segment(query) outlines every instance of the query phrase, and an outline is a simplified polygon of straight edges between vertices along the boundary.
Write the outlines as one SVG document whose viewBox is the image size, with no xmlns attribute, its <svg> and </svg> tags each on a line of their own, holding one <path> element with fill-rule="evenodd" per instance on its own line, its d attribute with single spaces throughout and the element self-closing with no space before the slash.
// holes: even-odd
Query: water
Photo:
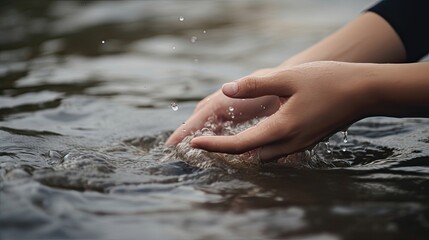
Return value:
<svg viewBox="0 0 429 240">
<path fill-rule="evenodd" d="M 179 108 L 178 104 L 174 102 L 173 101 L 170 105 L 170 106 L 173 111 L 177 111 Z"/>
<path fill-rule="evenodd" d="M 329 139 L 329 149 L 322 144 L 312 151 L 297 154 L 270 164 L 260 165 L 254 153 L 238 156 L 209 153 L 189 148 L 190 137 L 173 149 L 164 147 L 163 143 L 174 128 L 185 122 L 199 100 L 220 87 L 224 83 L 238 78 L 258 68 L 273 66 L 326 35 L 360 13 L 372 1 L 254 1 L 96 1 L 87 3 L 70 1 L 6 1 L 0 9 L 0 182 L 0 239 L 137 239 L 246 239 L 427 239 L 429 226 L 429 120 L 423 119 L 368 118 L 352 125 L 345 134 L 340 132 Z M 258 120 L 235 127 L 232 116 L 241 115 L 233 109 L 228 123 L 219 127 L 211 123 L 195 134 L 232 134 L 254 124 Z M 195 44 L 190 41 L 193 35 L 199 39 Z"/>
</svg>

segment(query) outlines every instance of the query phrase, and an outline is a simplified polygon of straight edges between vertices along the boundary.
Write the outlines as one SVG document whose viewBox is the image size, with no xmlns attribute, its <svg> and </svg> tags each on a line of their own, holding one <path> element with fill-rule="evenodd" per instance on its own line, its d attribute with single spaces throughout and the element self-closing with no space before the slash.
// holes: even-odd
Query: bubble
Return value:
<svg viewBox="0 0 429 240">
<path fill-rule="evenodd" d="M 172 102 L 170 105 L 170 106 L 173 111 L 177 111 L 179 108 L 180 107 L 176 104 L 178 103 Z"/>
<path fill-rule="evenodd" d="M 182 16 L 181 16 L 178 18 L 180 22 L 182 22 L 186 19 Z"/>
<path fill-rule="evenodd" d="M 196 42 L 198 38 L 196 36 L 192 36 L 191 38 L 191 42 L 194 43 Z"/>
</svg>

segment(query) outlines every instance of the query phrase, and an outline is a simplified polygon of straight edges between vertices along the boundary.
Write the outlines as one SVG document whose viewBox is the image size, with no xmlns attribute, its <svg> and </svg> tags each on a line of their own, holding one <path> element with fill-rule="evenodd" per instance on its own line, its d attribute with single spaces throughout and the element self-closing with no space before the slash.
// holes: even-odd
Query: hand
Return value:
<svg viewBox="0 0 429 240">
<path fill-rule="evenodd" d="M 279 98 L 276 96 L 267 96 L 251 99 L 236 99 L 225 96 L 219 89 L 218 91 L 208 96 L 198 103 L 191 117 L 177 129 L 173 133 L 166 142 L 167 145 L 173 145 L 179 143 L 183 138 L 199 129 L 203 128 L 205 122 L 207 122 L 208 118 L 214 115 L 216 116 L 216 120 L 221 122 L 233 120 L 236 123 L 244 122 L 257 116 L 259 117 L 268 116 L 277 111 L 280 105 Z M 263 69 L 255 72 L 248 77 L 252 77 L 263 76 L 276 70 L 271 68 L 269 69 Z M 234 108 L 234 119 L 232 119 L 232 115 L 228 114 L 230 107 Z"/>
<path fill-rule="evenodd" d="M 267 161 L 300 151 L 312 146 L 327 137 L 369 114 L 368 110 L 372 103 L 367 91 L 365 81 L 361 81 L 362 75 L 367 74 L 364 70 L 363 64 L 334 62 L 313 62 L 292 67 L 274 70 L 264 76 L 249 76 L 223 86 L 222 91 L 225 95 L 234 98 L 254 98 L 269 95 L 275 95 L 280 105 L 276 112 L 256 125 L 236 135 L 230 136 L 203 136 L 195 138 L 191 141 L 191 146 L 209 151 L 238 154 L 259 148 L 259 157 L 261 161 Z M 218 92 L 216 96 L 217 103 L 225 106 L 233 102 L 226 99 L 219 101 L 222 97 Z M 202 121 L 208 113 L 200 113 L 198 112 L 190 119 Z M 211 105 L 209 110 L 202 109 L 198 110 L 211 112 L 215 105 Z M 215 110 L 221 109 L 218 104 Z M 252 107 L 257 110 L 258 105 Z"/>
</svg>

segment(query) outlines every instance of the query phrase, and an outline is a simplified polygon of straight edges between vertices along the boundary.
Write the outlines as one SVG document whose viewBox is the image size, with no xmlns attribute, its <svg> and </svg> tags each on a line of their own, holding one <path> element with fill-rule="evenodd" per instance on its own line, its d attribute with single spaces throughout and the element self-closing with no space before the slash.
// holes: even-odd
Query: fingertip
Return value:
<svg viewBox="0 0 429 240">
<path fill-rule="evenodd" d="M 172 146 L 176 145 L 181 141 L 188 135 L 184 133 L 182 127 L 180 127 L 174 131 L 168 138 L 165 143 L 166 146 Z"/>
<path fill-rule="evenodd" d="M 190 146 L 193 148 L 201 149 L 201 143 L 200 145 L 198 138 L 199 140 L 198 136 L 197 138 L 192 139 L 190 143 Z"/>
<path fill-rule="evenodd" d="M 226 95 L 231 97 L 237 94 L 238 92 L 238 83 L 236 82 L 232 82 L 228 83 L 225 83 L 222 87 L 222 92 Z"/>
</svg>

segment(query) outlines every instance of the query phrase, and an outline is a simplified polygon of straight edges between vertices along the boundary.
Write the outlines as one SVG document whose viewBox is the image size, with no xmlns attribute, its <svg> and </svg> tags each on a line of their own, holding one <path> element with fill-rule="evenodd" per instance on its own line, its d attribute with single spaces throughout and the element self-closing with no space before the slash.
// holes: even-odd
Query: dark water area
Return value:
<svg viewBox="0 0 429 240">
<path fill-rule="evenodd" d="M 329 149 L 322 143 L 316 151 L 319 160 L 326 164 L 306 166 L 303 155 L 296 155 L 293 164 L 239 165 L 230 163 L 237 157 L 195 152 L 184 144 L 181 150 L 165 148 L 163 143 L 171 132 L 186 120 L 199 100 L 219 88 L 222 83 L 236 79 L 257 69 L 274 66 L 335 30 L 372 4 L 370 0 L 288 1 L 1 1 L 0 6 L 0 239 L 426 239 L 429 235 L 429 119 L 368 118 L 353 124 L 349 129 L 346 143 L 341 132 L 331 137 Z"/>
</svg>

